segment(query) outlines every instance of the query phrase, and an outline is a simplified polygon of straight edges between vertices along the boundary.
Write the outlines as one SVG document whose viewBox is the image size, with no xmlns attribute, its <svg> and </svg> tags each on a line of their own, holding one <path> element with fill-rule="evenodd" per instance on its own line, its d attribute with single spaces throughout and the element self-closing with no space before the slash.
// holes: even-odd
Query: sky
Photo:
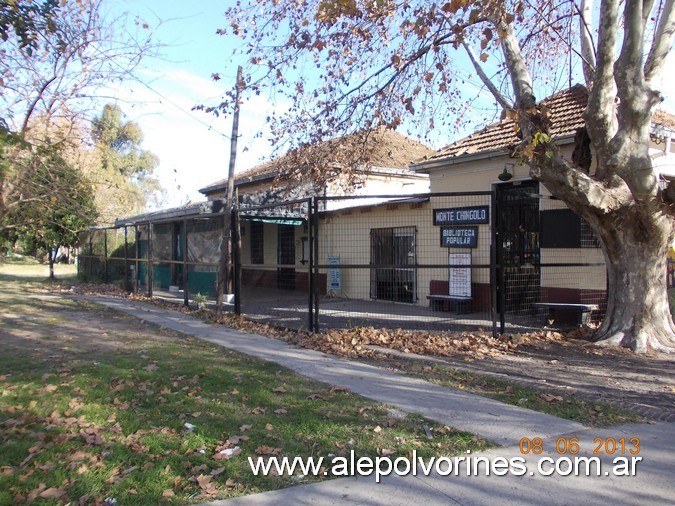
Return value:
<svg viewBox="0 0 675 506">
<path fill-rule="evenodd" d="M 231 114 L 218 116 L 201 111 L 192 111 L 194 105 L 217 105 L 225 93 L 234 87 L 238 62 L 231 57 L 232 49 L 241 42 L 236 39 L 216 35 L 216 30 L 228 26 L 224 14 L 228 2 L 212 0 L 197 0 L 189 2 L 178 2 L 162 0 L 107 0 L 107 5 L 115 12 L 127 12 L 139 16 L 153 26 L 159 25 L 154 35 L 165 47 L 161 49 L 162 57 L 146 60 L 137 81 L 128 81 L 110 91 L 128 120 L 139 124 L 144 134 L 143 148 L 155 153 L 160 158 L 160 164 L 155 173 L 166 190 L 166 198 L 158 207 L 173 207 L 206 199 L 198 190 L 213 182 L 227 177 L 230 156 Z M 265 119 L 273 106 L 263 98 L 255 97 L 246 101 L 241 110 L 236 166 L 237 172 L 251 168 L 271 154 L 271 147 L 264 137 Z M 210 76 L 218 72 L 222 79 L 216 82 Z M 260 131 L 264 136 L 255 137 Z"/>
<path fill-rule="evenodd" d="M 216 35 L 216 29 L 229 27 L 223 12 L 236 0 L 195 0 L 184 2 L 165 0 L 106 0 L 105 5 L 114 13 L 128 12 L 157 27 L 154 37 L 165 46 L 161 51 L 164 57 L 146 60 L 138 81 L 129 81 L 111 91 L 129 121 L 138 122 L 144 134 L 143 148 L 156 154 L 161 161 L 156 173 L 166 191 L 165 200 L 155 204 L 154 208 L 166 208 L 206 200 L 197 190 L 228 176 L 232 114 L 216 116 L 191 109 L 197 105 L 214 105 L 220 102 L 223 94 L 234 87 L 237 65 L 244 62 L 232 56 L 233 49 L 242 45 L 238 38 Z M 241 110 L 236 166 L 236 173 L 251 168 L 271 156 L 272 148 L 266 138 L 265 119 L 275 106 L 262 97 L 246 99 Z M 674 111 L 675 79 L 666 71 L 667 110 Z M 214 72 L 220 74 L 221 79 L 215 82 L 211 77 Z M 456 135 L 444 140 L 436 148 L 455 139 Z"/>
</svg>

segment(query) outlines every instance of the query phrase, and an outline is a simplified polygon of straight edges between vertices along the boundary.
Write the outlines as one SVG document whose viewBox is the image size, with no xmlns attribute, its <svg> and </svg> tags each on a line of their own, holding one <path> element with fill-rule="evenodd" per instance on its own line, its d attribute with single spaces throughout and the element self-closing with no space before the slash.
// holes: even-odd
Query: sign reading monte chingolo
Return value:
<svg viewBox="0 0 675 506">
<path fill-rule="evenodd" d="M 441 247 L 458 248 L 477 248 L 478 232 L 478 226 L 469 226 L 467 227 L 441 227 Z"/>
<path fill-rule="evenodd" d="M 434 209 L 433 225 L 457 225 L 480 224 L 489 224 L 489 206 L 472 206 L 468 207 L 443 209 Z"/>
</svg>

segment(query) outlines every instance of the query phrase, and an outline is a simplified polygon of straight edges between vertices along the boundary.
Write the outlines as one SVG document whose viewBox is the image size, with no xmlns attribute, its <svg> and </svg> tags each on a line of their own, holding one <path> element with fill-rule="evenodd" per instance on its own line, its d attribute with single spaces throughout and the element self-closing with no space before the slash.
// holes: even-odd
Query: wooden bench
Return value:
<svg viewBox="0 0 675 506">
<path fill-rule="evenodd" d="M 533 304 L 536 308 L 548 309 L 548 318 L 553 321 L 555 311 L 560 310 L 568 310 L 577 312 L 577 325 L 580 327 L 586 324 L 590 323 L 590 318 L 592 311 L 596 311 L 599 310 L 599 305 L 595 304 L 574 303 L 552 302 L 541 302 Z"/>
<path fill-rule="evenodd" d="M 440 294 L 431 294 L 426 296 L 430 301 L 431 310 L 443 310 L 446 304 L 452 305 L 457 313 L 471 313 L 471 305 L 472 297 L 467 297 L 455 296 Z"/>
</svg>

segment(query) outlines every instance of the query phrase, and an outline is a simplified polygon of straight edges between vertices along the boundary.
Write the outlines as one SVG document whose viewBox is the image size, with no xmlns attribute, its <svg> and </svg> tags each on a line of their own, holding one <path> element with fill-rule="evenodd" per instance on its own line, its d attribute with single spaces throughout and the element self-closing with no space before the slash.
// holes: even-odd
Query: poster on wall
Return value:
<svg viewBox="0 0 675 506">
<path fill-rule="evenodd" d="M 454 297 L 471 298 L 471 253 L 449 253 L 449 282 L 449 295 Z M 465 265 L 470 267 L 460 267 Z"/>
<path fill-rule="evenodd" d="M 329 292 L 333 293 L 337 293 L 341 292 L 341 271 L 339 267 L 337 268 L 328 268 L 328 288 Z M 340 256 L 332 256 L 328 258 L 328 264 L 332 266 L 340 266 Z"/>
</svg>

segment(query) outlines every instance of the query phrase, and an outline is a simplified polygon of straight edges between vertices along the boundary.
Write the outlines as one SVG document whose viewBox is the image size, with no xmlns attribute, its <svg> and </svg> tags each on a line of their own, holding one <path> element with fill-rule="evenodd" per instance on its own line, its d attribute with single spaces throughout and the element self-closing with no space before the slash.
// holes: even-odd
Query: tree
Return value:
<svg viewBox="0 0 675 506">
<path fill-rule="evenodd" d="M 162 191 L 159 181 L 153 177 L 153 173 L 159 162 L 158 157 L 149 151 L 142 149 L 143 133 L 139 125 L 134 122 L 125 121 L 120 106 L 107 104 L 100 115 L 92 121 L 91 134 L 95 147 L 95 151 L 83 167 L 83 171 L 96 187 L 96 200 L 100 215 L 101 223 L 112 223 L 116 218 L 141 212 L 145 207 L 148 199 L 151 195 Z"/>
<path fill-rule="evenodd" d="M 0 117 L 4 117 L 12 131 L 24 134 L 31 128 L 31 120 L 38 115 L 43 122 L 55 119 L 86 117 L 92 105 L 98 102 L 101 91 L 113 82 L 131 78 L 143 59 L 155 50 L 147 23 L 137 22 L 141 33 L 129 33 L 126 28 L 129 24 L 124 15 L 114 19 L 106 18 L 102 12 L 102 0 L 69 0 L 58 2 L 47 0 L 41 4 L 32 0 L 18 0 L 2 10 L 13 16 L 0 16 L 0 34 L 3 38 L 0 74 L 3 92 L 0 96 Z"/>
<path fill-rule="evenodd" d="M 608 302 L 606 318 L 595 335 L 600 344 L 627 346 L 637 351 L 656 350 L 675 351 L 675 327 L 669 312 L 665 275 L 666 251 L 675 236 L 673 216 L 675 189 L 658 184 L 648 151 L 651 115 L 662 98 L 657 86 L 675 37 L 675 1 L 602 0 L 597 6 L 586 0 L 552 2 L 540 0 L 453 0 L 438 3 L 403 0 L 258 0 L 228 9 L 229 31 L 244 37 L 252 68 L 247 88 L 261 90 L 265 82 L 291 99 L 290 113 L 272 120 L 277 137 L 295 135 L 298 143 L 318 141 L 355 130 L 367 131 L 379 126 L 394 128 L 411 121 L 427 121 L 430 128 L 449 128 L 465 107 L 461 97 L 472 77 L 518 125 L 522 141 L 517 154 L 530 166 L 530 173 L 592 226 L 601 242 L 608 270 Z M 563 158 L 548 131 L 546 111 L 540 107 L 534 93 L 553 91 L 561 78 L 560 69 L 567 80 L 582 72 L 590 93 L 585 119 L 595 170 Z"/>
<path fill-rule="evenodd" d="M 18 198 L 9 202 L 1 235 L 10 243 L 21 242 L 25 248 L 36 251 L 41 250 L 47 252 L 49 264 L 50 278 L 54 279 L 54 263 L 58 246 L 72 247 L 77 244 L 79 233 L 95 223 L 96 215 L 92 186 L 77 169 L 72 167 L 53 149 L 40 148 L 33 151 L 24 151 L 24 157 L 19 176 L 14 180 L 15 190 L 11 193 Z"/>
<path fill-rule="evenodd" d="M 156 49 L 147 23 L 137 22 L 138 33 L 129 33 L 125 15 L 112 19 L 102 15 L 102 0 L 16 0 L 11 2 L 3 2 L 0 12 L 0 53 L 0 115 L 7 131 L 11 133 L 0 155 L 9 169 L 16 164 L 17 170 L 0 171 L 0 224 L 7 222 L 2 218 L 7 211 L 7 202 L 18 200 L 9 194 L 17 185 L 8 179 L 9 175 L 17 176 L 22 156 L 24 160 L 29 153 L 20 153 L 19 147 L 28 151 L 39 148 L 52 149 L 65 153 L 64 144 L 76 140 L 79 126 L 90 118 L 103 90 L 113 82 L 133 77 L 142 60 Z M 13 161 L 10 155 L 20 157 Z"/>
<path fill-rule="evenodd" d="M 53 33 L 56 29 L 53 19 L 60 6 L 58 0 L 46 0 L 42 2 L 29 1 L 17 2 L 2 2 L 0 13 L 0 38 L 4 41 L 8 41 L 12 35 L 16 36 L 19 47 L 30 53 L 37 48 L 37 41 L 41 33 Z"/>
</svg>

